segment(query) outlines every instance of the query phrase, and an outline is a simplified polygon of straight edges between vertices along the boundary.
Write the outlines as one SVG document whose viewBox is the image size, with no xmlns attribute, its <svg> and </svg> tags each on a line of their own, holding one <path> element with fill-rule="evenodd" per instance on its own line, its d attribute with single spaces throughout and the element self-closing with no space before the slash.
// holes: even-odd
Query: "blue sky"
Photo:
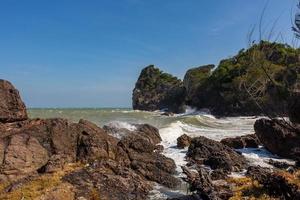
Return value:
<svg viewBox="0 0 300 200">
<path fill-rule="evenodd" d="M 258 24 L 260 14 L 266 2 L 261 0 L 137 0 L 34 0 L 0 0 L 0 78 L 10 80 L 20 91 L 24 100 L 28 107 L 130 107 L 132 90 L 142 68 L 150 64 L 154 64 L 165 71 L 182 78 L 187 69 L 210 63 L 217 64 L 221 59 L 232 56 L 242 48 L 247 46 L 247 34 L 251 26 Z M 270 0 L 263 25 L 268 29 L 276 19 L 280 17 L 276 29 L 276 33 L 281 32 L 286 42 L 290 42 L 292 37 L 290 18 L 291 7 L 296 4 L 296 0 Z"/>
</svg>

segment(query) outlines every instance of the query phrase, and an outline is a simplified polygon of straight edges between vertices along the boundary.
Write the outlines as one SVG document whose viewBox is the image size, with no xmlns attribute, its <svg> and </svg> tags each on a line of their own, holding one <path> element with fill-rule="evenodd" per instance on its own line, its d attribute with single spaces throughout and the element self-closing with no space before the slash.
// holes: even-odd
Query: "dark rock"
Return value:
<svg viewBox="0 0 300 200">
<path fill-rule="evenodd" d="M 110 160 L 110 161 L 93 162 L 91 165 L 80 170 L 71 173 L 65 176 L 63 180 L 71 184 L 75 187 L 75 193 L 76 199 L 84 198 L 87 199 L 114 199 L 135 200 L 146 199 L 148 193 L 152 188 L 151 184 L 142 177 L 138 175 L 132 170 L 128 168 L 122 166 L 115 162 Z"/>
<path fill-rule="evenodd" d="M 228 138 L 221 140 L 221 143 L 235 149 L 250 148 L 258 148 L 258 147 L 260 143 L 258 139 L 255 134 L 251 134 L 251 135 L 240 136 L 233 138 Z"/>
<path fill-rule="evenodd" d="M 283 169 L 287 170 L 289 168 L 293 168 L 296 166 L 292 165 L 288 164 L 290 163 L 276 161 L 272 159 L 270 159 L 268 163 L 273 166 L 279 169 Z"/>
<path fill-rule="evenodd" d="M 21 99 L 21 98 L 18 91 L 10 82 L 0 79 L 0 122 L 5 123 L 9 122 L 13 122 L 25 120 L 28 118 L 25 105 Z"/>
<path fill-rule="evenodd" d="M 290 121 L 296 124 L 300 124 L 300 92 L 293 92 L 291 96 L 288 103 L 288 114 Z"/>
<path fill-rule="evenodd" d="M 186 90 L 186 98 L 188 105 L 195 106 L 195 105 L 199 105 L 201 102 L 197 101 L 199 100 L 198 96 L 200 95 L 199 93 L 202 85 L 211 74 L 212 73 L 212 69 L 216 67 L 213 65 L 204 65 L 206 66 L 202 66 L 195 68 L 189 69 L 186 73 L 184 77 L 183 83 Z"/>
<path fill-rule="evenodd" d="M 221 180 L 226 179 L 228 174 L 227 173 L 227 172 L 221 169 L 215 169 L 217 170 L 213 170 L 210 175 L 212 180 Z"/>
<path fill-rule="evenodd" d="M 177 138 L 177 147 L 182 149 L 183 148 L 188 147 L 190 145 L 192 138 L 188 136 L 185 134 L 181 135 L 181 136 Z"/>
<path fill-rule="evenodd" d="M 175 172 L 176 166 L 173 160 L 162 155 L 154 151 L 156 146 L 148 141 L 142 136 L 138 134 L 133 134 L 133 133 L 121 139 L 118 145 L 122 148 L 124 152 L 126 152 L 130 161 L 130 166 L 136 172 L 144 177 L 149 180 L 157 182 L 168 187 L 174 188 L 179 184 L 179 180 L 172 176 Z"/>
<path fill-rule="evenodd" d="M 182 81 L 171 75 L 166 73 L 161 72 L 158 68 L 155 68 L 152 64 L 142 70 L 134 89 L 132 98 L 133 102 L 133 109 L 152 111 L 165 109 L 169 112 L 180 113 L 185 111 L 184 105 L 185 95 L 185 90 Z"/>
<path fill-rule="evenodd" d="M 190 146 L 187 153 L 187 157 L 199 163 L 202 163 L 208 165 L 213 169 L 222 169 L 228 172 L 234 171 L 238 171 L 244 168 L 247 164 L 245 158 L 229 147 L 219 142 L 200 136 L 201 137 L 193 138 Z"/>
<path fill-rule="evenodd" d="M 275 119 L 271 120 L 267 119 L 258 119 L 254 125 L 255 133 L 263 145 L 271 152 L 280 156 L 290 158 L 296 160 L 300 160 L 300 127 L 292 127 L 280 120 Z"/>
<path fill-rule="evenodd" d="M 264 190 L 266 190 L 270 196 L 275 197 L 281 199 L 300 199 L 300 191 L 297 185 L 293 183 L 289 183 L 287 179 L 280 175 L 275 172 L 271 172 L 269 169 L 258 167 L 249 167 L 248 172 L 247 170 L 247 175 L 256 180 L 262 185 L 263 185 Z"/>
</svg>

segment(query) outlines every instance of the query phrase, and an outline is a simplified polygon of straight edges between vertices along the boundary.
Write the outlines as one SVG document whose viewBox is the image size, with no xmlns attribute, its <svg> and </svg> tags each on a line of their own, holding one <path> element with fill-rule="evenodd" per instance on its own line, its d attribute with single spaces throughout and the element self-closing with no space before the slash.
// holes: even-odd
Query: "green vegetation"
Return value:
<svg viewBox="0 0 300 200">
<path fill-rule="evenodd" d="M 269 108 L 271 104 L 275 105 L 275 101 L 284 101 L 288 96 L 288 88 L 292 88 L 299 80 L 299 68 L 300 64 L 299 59 L 300 51 L 299 49 L 295 49 L 287 45 L 263 41 L 258 44 L 256 44 L 247 50 L 241 50 L 236 56 L 221 61 L 219 65 L 209 78 L 207 78 L 199 90 L 207 92 L 205 96 L 212 95 L 213 98 L 210 105 L 204 104 L 204 106 L 213 107 L 215 106 L 212 104 L 222 104 L 227 111 L 245 114 L 260 112 L 258 105 Z M 199 100 L 202 104 L 197 107 L 201 107 L 205 101 L 205 99 Z M 278 108 L 278 112 L 283 109 Z"/>
</svg>

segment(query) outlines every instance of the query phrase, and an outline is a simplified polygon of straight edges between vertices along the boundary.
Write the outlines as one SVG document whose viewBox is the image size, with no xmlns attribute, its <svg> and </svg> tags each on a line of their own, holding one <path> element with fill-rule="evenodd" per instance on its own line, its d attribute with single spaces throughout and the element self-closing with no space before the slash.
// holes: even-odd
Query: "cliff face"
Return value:
<svg viewBox="0 0 300 200">
<path fill-rule="evenodd" d="M 161 77 L 163 73 L 153 67 L 148 67 L 143 70 L 134 90 L 133 97 L 133 108 L 144 110 L 156 110 L 169 107 L 171 112 L 180 105 L 185 104 L 200 109 L 207 108 L 211 110 L 212 114 L 220 116 L 251 115 L 256 115 L 265 114 L 278 116 L 279 115 L 286 115 L 288 108 L 287 104 L 291 90 L 299 90 L 300 86 L 300 50 L 283 44 L 273 43 L 263 41 L 246 50 L 242 50 L 235 56 L 228 59 L 222 60 L 215 70 L 213 65 L 209 65 L 191 69 L 187 71 L 182 84 L 179 80 L 168 74 L 169 79 L 166 81 Z"/>
<path fill-rule="evenodd" d="M 169 74 L 161 72 L 157 67 L 156 69 L 152 64 L 142 70 L 135 87 L 133 91 L 133 108 L 135 109 L 152 111 L 165 109 L 169 112 L 177 113 L 184 112 L 184 108 L 185 90 L 182 81 L 175 77 Z"/>
</svg>

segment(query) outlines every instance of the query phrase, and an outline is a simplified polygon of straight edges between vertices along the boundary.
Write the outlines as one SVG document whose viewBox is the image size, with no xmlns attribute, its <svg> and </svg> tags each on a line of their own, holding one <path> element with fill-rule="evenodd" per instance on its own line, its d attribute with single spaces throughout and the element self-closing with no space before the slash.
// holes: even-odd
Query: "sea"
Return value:
<svg viewBox="0 0 300 200">
<path fill-rule="evenodd" d="M 177 175 L 180 179 L 183 175 L 181 169 L 186 163 L 185 157 L 187 149 L 180 149 L 176 148 L 177 138 L 183 134 L 186 134 L 192 137 L 203 136 L 214 140 L 219 141 L 225 138 L 240 136 L 254 133 L 253 125 L 259 117 L 255 116 L 241 117 L 231 117 L 217 118 L 206 112 L 202 111 L 197 111 L 196 109 L 188 108 L 185 113 L 171 116 L 164 116 L 161 111 L 150 112 L 133 110 L 129 108 L 55 108 L 33 108 L 28 110 L 30 118 L 66 118 L 73 122 L 77 122 L 81 119 L 86 119 L 100 126 L 108 125 L 120 128 L 126 128 L 130 130 L 134 130 L 134 124 L 141 124 L 146 123 L 154 126 L 158 128 L 162 139 L 161 145 L 164 146 L 163 154 L 175 161 L 177 168 Z M 251 165 L 259 165 L 263 167 L 272 167 L 267 163 L 270 159 L 292 163 L 294 161 L 282 159 L 277 156 L 272 154 L 262 147 L 257 148 L 238 149 L 244 155 Z M 149 199 L 165 199 L 169 197 L 174 197 L 188 193 L 188 186 L 183 183 L 177 190 L 171 190 L 160 185 L 155 185 L 154 190 L 149 194 Z M 243 176 L 243 173 L 236 173 L 231 176 Z M 115 137 L 122 137 L 116 134 Z"/>
</svg>

